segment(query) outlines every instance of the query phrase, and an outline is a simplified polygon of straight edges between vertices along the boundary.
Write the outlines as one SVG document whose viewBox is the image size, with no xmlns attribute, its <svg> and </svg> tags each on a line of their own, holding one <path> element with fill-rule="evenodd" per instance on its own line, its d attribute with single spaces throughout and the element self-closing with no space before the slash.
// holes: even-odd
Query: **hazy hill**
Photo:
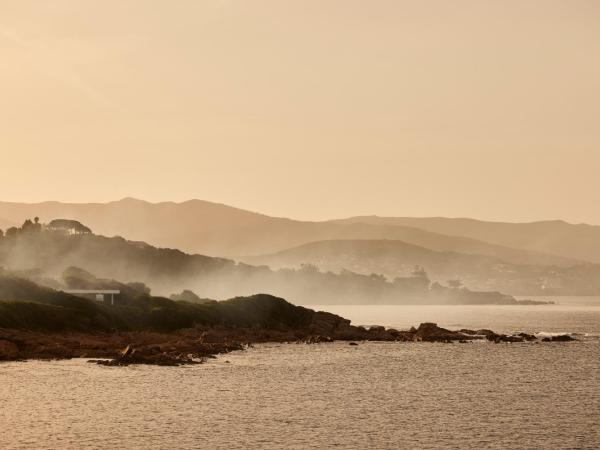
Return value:
<svg viewBox="0 0 600 450">
<path fill-rule="evenodd" d="M 341 224 L 368 224 L 378 226 L 405 226 L 414 227 L 431 232 L 465 237 L 480 240 L 499 245 L 558 255 L 590 262 L 600 263 L 600 226 L 584 224 L 571 224 L 560 220 L 525 223 L 488 222 L 471 219 L 459 218 L 419 218 L 360 216 L 331 222 Z"/>
<path fill-rule="evenodd" d="M 102 278 L 122 280 L 126 282 L 143 282 L 160 295 L 169 295 L 189 288 L 200 297 L 220 299 L 263 292 L 286 298 L 297 304 L 328 304 L 333 303 L 352 304 L 443 303 L 450 304 L 515 303 L 513 297 L 491 292 L 474 292 L 432 285 L 424 272 L 389 280 L 379 275 L 362 275 L 347 271 L 340 274 L 325 273 L 310 265 L 297 270 L 285 269 L 275 271 L 265 266 L 253 266 L 215 257 L 187 254 L 178 250 L 157 248 L 142 242 L 128 241 L 119 237 L 109 238 L 92 234 L 70 235 L 29 225 L 10 235 L 0 238 L 0 265 L 47 286 L 56 287 L 56 281 L 67 267 L 77 266 Z"/>
<path fill-rule="evenodd" d="M 129 239 L 140 240 L 162 247 L 178 248 L 187 252 L 218 256 L 238 257 L 244 255 L 254 255 L 267 254 L 315 241 L 346 239 L 399 240 L 433 250 L 492 256 L 514 264 L 540 264 L 563 265 L 573 264 L 572 260 L 551 255 L 493 244 L 467 237 L 460 237 L 424 230 L 409 226 L 384 224 L 325 222 L 307 222 L 267 216 L 219 204 L 196 200 L 179 203 L 168 202 L 153 203 L 132 199 L 124 199 L 118 202 L 83 204 L 71 204 L 55 202 L 47 202 L 35 204 L 0 203 L 0 216 L 21 224 L 24 217 L 39 216 L 43 223 L 56 218 L 74 219 L 86 223 L 95 233 L 110 236 L 119 235 Z"/>
<path fill-rule="evenodd" d="M 324 270 L 338 271 L 344 269 L 362 273 L 379 273 L 391 278 L 398 276 L 406 276 L 411 273 L 416 265 L 423 267 L 432 279 L 444 280 L 469 273 L 474 276 L 484 276 L 494 267 L 508 265 L 503 261 L 494 257 L 467 254 L 445 251 L 437 251 L 395 240 L 329 240 L 310 243 L 268 255 L 264 255 L 246 258 L 246 262 L 256 264 L 266 264 L 273 268 L 296 267 L 306 263 L 314 264 Z"/>
<path fill-rule="evenodd" d="M 389 240 L 333 240 L 314 242 L 271 254 L 244 258 L 246 262 L 253 264 L 266 264 L 273 268 L 300 267 L 304 264 L 313 264 L 322 270 L 338 272 L 346 270 L 364 274 L 379 273 L 391 279 L 397 276 L 406 276 L 413 271 L 415 265 L 423 267 L 432 281 L 445 283 L 449 280 L 459 280 L 467 287 L 478 290 L 495 290 L 516 295 L 597 295 L 600 291 L 600 265 L 587 263 L 577 264 L 570 266 L 557 266 L 512 264 L 495 257 L 444 251 L 436 251 L 399 241 Z"/>
</svg>

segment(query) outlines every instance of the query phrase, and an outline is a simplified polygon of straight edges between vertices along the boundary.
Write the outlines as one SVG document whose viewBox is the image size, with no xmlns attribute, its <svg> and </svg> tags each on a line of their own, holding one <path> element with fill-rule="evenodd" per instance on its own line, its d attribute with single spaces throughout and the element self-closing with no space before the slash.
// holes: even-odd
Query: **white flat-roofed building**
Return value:
<svg viewBox="0 0 600 450">
<path fill-rule="evenodd" d="M 94 296 L 95 300 L 101 302 L 105 302 L 106 296 L 110 295 L 111 305 L 114 305 L 114 296 L 120 294 L 120 290 L 94 290 L 74 289 L 66 290 L 63 292 L 74 295 L 79 295 Z"/>
</svg>

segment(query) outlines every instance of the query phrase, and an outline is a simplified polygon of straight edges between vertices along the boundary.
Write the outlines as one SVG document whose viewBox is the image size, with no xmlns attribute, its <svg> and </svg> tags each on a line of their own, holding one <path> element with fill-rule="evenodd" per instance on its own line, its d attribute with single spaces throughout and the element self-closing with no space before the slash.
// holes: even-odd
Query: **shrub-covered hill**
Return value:
<svg viewBox="0 0 600 450">
<path fill-rule="evenodd" d="M 0 273 L 0 327 L 7 328 L 21 328 L 37 330 L 107 330 L 118 325 L 118 319 L 110 314 L 99 304 L 58 291 L 38 285 L 28 280 Z"/>
<path fill-rule="evenodd" d="M 35 284 L 31 281 L 5 273 L 0 275 L 0 328 L 14 328 L 47 331 L 79 331 L 144 330 L 167 331 L 197 326 L 256 327 L 274 329 L 304 328 L 313 321 L 315 314 L 324 314 L 290 304 L 283 299 L 264 294 L 235 298 L 220 302 L 214 301 L 199 304 L 151 296 L 143 289 L 126 288 L 117 305 L 113 306 L 81 298 Z M 122 288 L 126 286 L 115 281 L 99 280 L 97 288 L 106 287 L 107 282 L 113 287 Z"/>
</svg>

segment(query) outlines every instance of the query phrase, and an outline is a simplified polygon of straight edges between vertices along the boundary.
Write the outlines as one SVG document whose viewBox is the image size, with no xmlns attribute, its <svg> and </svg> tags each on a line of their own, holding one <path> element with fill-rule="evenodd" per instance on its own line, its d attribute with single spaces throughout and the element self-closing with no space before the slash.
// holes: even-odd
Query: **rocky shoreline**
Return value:
<svg viewBox="0 0 600 450">
<path fill-rule="evenodd" d="M 538 342 L 538 337 L 525 333 L 510 335 L 500 334 L 486 329 L 453 331 L 442 328 L 433 323 L 422 323 L 419 327 L 404 331 L 378 326 L 368 328 L 350 325 L 349 321 L 331 320 L 333 315 L 325 314 L 308 328 L 294 329 L 270 329 L 219 327 L 187 329 L 168 333 L 147 331 L 100 333 L 55 333 L 10 329 L 0 329 L 0 361 L 19 361 L 32 359 L 55 360 L 77 358 L 89 358 L 91 362 L 111 366 L 121 366 L 133 364 L 145 364 L 167 366 L 198 364 L 216 355 L 245 349 L 255 343 L 278 342 L 317 343 L 339 341 L 347 341 L 355 346 L 357 341 L 376 341 L 465 343 L 481 339 L 496 343 Z M 543 342 L 566 342 L 575 340 L 571 336 L 562 335 L 542 339 Z"/>
<path fill-rule="evenodd" d="M 218 301 L 193 296 L 177 300 L 151 296 L 149 288 L 140 283 L 123 283 L 113 280 L 100 279 L 82 269 L 71 267 L 63 275 L 68 285 L 79 290 L 119 291 L 119 298 L 116 304 L 92 301 L 61 290 L 55 290 L 13 274 L 0 274 L 0 361 L 13 361 L 33 359 L 55 359 L 86 358 L 105 365 L 148 364 L 170 366 L 199 363 L 218 354 L 244 349 L 251 344 L 269 342 L 291 342 L 316 343 L 337 341 L 462 342 L 484 339 L 497 343 L 535 341 L 536 337 L 528 334 L 506 335 L 487 330 L 447 330 L 429 322 L 408 330 L 397 330 L 380 326 L 363 327 L 351 325 L 350 321 L 334 314 L 294 305 L 284 299 L 267 294 L 258 294 Z M 553 339 L 564 341 L 570 340 L 569 335 Z"/>
</svg>

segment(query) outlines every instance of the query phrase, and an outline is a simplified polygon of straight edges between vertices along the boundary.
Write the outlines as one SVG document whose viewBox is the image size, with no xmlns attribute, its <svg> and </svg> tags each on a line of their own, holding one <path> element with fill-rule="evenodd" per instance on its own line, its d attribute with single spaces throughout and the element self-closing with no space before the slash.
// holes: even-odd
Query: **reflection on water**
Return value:
<svg viewBox="0 0 600 450">
<path fill-rule="evenodd" d="M 574 343 L 530 344 L 495 344 L 361 343 L 357 348 L 343 343 L 312 345 L 260 345 L 248 351 L 229 354 L 199 366 L 176 368 L 144 367 L 111 368 L 94 365 L 81 360 L 0 364 L 0 449 L 25 448 L 330 448 L 596 448 L 600 447 L 600 341 L 592 335 Z M 419 313 L 444 325 L 535 330 L 597 331 L 600 311 L 591 307 L 575 309 L 482 307 L 439 308 L 421 312 L 405 307 L 371 307 L 355 318 L 360 323 L 382 323 L 399 326 L 416 323 Z M 352 313 L 354 307 L 341 307 Z"/>
</svg>

